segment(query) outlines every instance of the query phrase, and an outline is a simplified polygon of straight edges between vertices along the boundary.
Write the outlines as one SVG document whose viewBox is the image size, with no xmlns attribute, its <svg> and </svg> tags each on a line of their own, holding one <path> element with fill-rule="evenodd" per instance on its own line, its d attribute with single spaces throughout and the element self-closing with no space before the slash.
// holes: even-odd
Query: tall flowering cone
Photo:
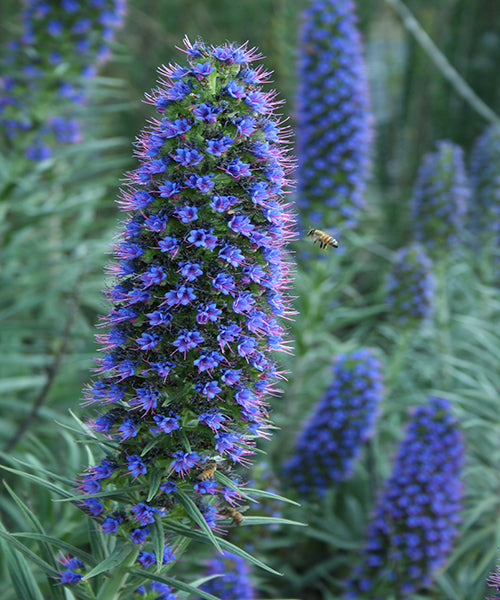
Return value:
<svg viewBox="0 0 500 600">
<path fill-rule="evenodd" d="M 396 319 L 401 324 L 414 324 L 426 320 L 433 314 L 434 308 L 435 282 L 432 263 L 423 248 L 416 243 L 399 249 L 395 256 L 392 267 L 387 279 L 387 295 L 386 299 L 391 317 Z"/>
<path fill-rule="evenodd" d="M 290 266 L 284 249 L 293 219 L 283 199 L 288 162 L 283 153 L 282 137 L 285 133 L 275 115 L 275 92 L 264 92 L 260 86 L 268 80 L 268 71 L 250 64 L 262 56 L 245 45 L 210 47 L 199 41 L 193 44 L 185 39 L 186 66 L 161 66 L 158 87 L 145 97 L 160 113 L 143 131 L 136 145 L 140 166 L 129 174 L 118 204 L 127 214 L 114 249 L 115 261 L 109 270 L 116 280 L 107 293 L 110 309 L 102 324 L 105 331 L 97 337 L 101 347 L 97 378 L 86 389 L 86 400 L 98 409 L 93 428 L 107 437 L 108 456 L 81 476 L 81 492 L 91 495 L 82 503 L 100 522 L 104 532 L 119 532 L 148 552 L 152 563 L 161 561 L 148 546 L 152 522 L 196 525 L 207 531 L 231 523 L 230 509 L 240 501 L 237 485 L 242 480 L 233 467 L 248 464 L 257 438 L 269 436 L 266 401 L 281 375 L 271 351 L 287 349 L 279 319 L 289 314 L 285 292 Z M 99 497 L 97 493 L 113 491 L 117 494 Z"/>
<path fill-rule="evenodd" d="M 432 584 L 432 573 L 443 565 L 451 552 L 461 508 L 462 484 L 460 480 L 464 456 L 464 446 L 456 419 L 451 414 L 449 401 L 430 396 L 428 404 L 415 409 L 403 440 L 396 455 L 392 475 L 385 483 L 369 528 L 362 564 L 355 572 L 355 576 L 347 585 L 346 598 L 383 597 L 398 590 L 398 599 L 411 600 L 416 592 Z"/>
<path fill-rule="evenodd" d="M 465 226 L 465 217 L 470 196 L 470 189 L 464 163 L 463 150 L 458 146 L 449 141 L 439 141 L 436 145 L 436 150 L 425 155 L 419 168 L 410 205 L 411 222 L 415 239 L 423 245 L 433 259 L 441 258 L 460 242 Z"/>
<path fill-rule="evenodd" d="M 333 368 L 333 381 L 323 398 L 319 401 L 298 437 L 293 454 L 284 467 L 284 480 L 299 491 L 301 495 L 324 495 L 326 491 L 345 479 L 351 474 L 354 462 L 361 451 L 363 443 L 369 439 L 373 431 L 382 395 L 382 386 L 381 365 L 368 349 L 363 349 L 347 354 L 342 354 L 335 357 Z"/>
<path fill-rule="evenodd" d="M 470 161 L 470 173 L 472 188 L 472 198 L 468 214 L 468 222 L 469 230 L 474 234 L 479 246 L 490 245 L 498 246 L 500 239 L 500 126 L 490 125 L 484 131 L 474 145 Z"/>
<path fill-rule="evenodd" d="M 364 205 L 364 194 L 369 173 L 373 119 L 370 107 L 367 76 L 361 37 L 356 25 L 355 4 L 350 0 L 312 0 L 304 12 L 299 47 L 296 123 L 298 168 L 297 177 L 297 194 L 300 217 L 304 229 L 312 225 L 322 228 L 355 228 Z"/>
<path fill-rule="evenodd" d="M 8 45 L 0 79 L 0 136 L 10 140 L 11 145 L 24 145 L 26 157 L 32 160 L 41 160 L 50 156 L 55 145 L 73 143 L 81 140 L 80 122 L 75 118 L 76 107 L 86 101 L 86 81 L 96 74 L 98 66 L 108 58 L 110 53 L 109 46 L 118 27 L 122 25 L 127 0 L 89 0 L 85 2 L 74 0 L 63 0 L 56 2 L 44 0 L 25 0 L 25 7 L 22 13 L 22 30 L 19 38 Z"/>
<path fill-rule="evenodd" d="M 220 575 L 204 584 L 201 589 L 223 600 L 253 600 L 255 597 L 255 592 L 250 577 L 250 569 L 245 560 L 236 555 L 226 552 L 221 556 L 217 556 L 209 560 L 208 562 L 206 575 Z"/>
</svg>

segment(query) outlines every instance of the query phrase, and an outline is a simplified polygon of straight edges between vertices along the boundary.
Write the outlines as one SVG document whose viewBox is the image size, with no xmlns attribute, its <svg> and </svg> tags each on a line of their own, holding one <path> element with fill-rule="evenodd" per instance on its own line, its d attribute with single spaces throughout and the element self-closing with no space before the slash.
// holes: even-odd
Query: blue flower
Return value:
<svg viewBox="0 0 500 600">
<path fill-rule="evenodd" d="M 452 415 L 449 401 L 430 396 L 427 404 L 414 409 L 408 426 L 395 458 L 392 474 L 385 483 L 375 508 L 375 514 L 368 531 L 366 544 L 361 565 L 354 572 L 354 577 L 347 584 L 346 598 L 358 598 L 373 597 L 377 595 L 377 584 L 389 583 L 392 589 L 398 589 L 402 599 L 410 600 L 422 589 L 431 585 L 432 574 L 445 563 L 451 551 L 460 516 L 462 492 L 461 476 L 464 459 L 464 445 L 457 421 Z"/>
<path fill-rule="evenodd" d="M 463 235 L 465 224 L 465 217 L 470 196 L 470 190 L 465 169 L 462 149 L 458 146 L 449 141 L 438 141 L 436 145 L 436 150 L 425 155 L 419 168 L 410 204 L 411 222 L 415 239 L 422 244 L 433 259 L 443 258 L 445 254 L 458 245 Z"/>
<path fill-rule="evenodd" d="M 188 495 L 211 529 L 216 528 L 228 501 L 236 506 L 242 499 L 236 489 L 242 479 L 232 471 L 236 464 L 249 464 L 257 436 L 268 437 L 269 422 L 266 402 L 280 373 L 273 360 L 272 349 L 282 349 L 284 330 L 277 317 L 290 314 L 284 289 L 288 284 L 290 266 L 284 243 L 290 238 L 292 218 L 282 196 L 289 162 L 281 151 L 282 128 L 274 115 L 274 94 L 260 91 L 269 74 L 261 68 L 252 69 L 250 63 L 257 58 L 255 51 L 230 45 L 215 48 L 186 40 L 187 67 L 161 67 L 160 82 L 146 99 L 162 116 L 146 128 L 138 142 L 140 166 L 130 173 L 118 203 L 127 214 L 115 247 L 114 285 L 108 290 L 109 312 L 102 320 L 104 331 L 98 338 L 103 350 L 95 381 L 87 386 L 84 399 L 97 407 L 94 429 L 107 437 L 107 448 L 117 447 L 113 454 L 81 476 L 80 491 L 85 494 L 128 488 L 127 495 L 85 499 L 81 504 L 100 521 L 103 529 L 142 545 L 140 559 L 145 566 L 153 562 L 149 524 L 159 519 L 198 526 L 179 499 Z M 209 461 L 217 464 L 216 475 L 205 482 L 198 479 L 201 467 Z M 231 478 L 236 491 L 217 480 Z M 155 490 L 148 498 L 149 485 Z"/>
<path fill-rule="evenodd" d="M 0 137 L 16 138 L 16 146 L 22 148 L 26 158 L 37 161 L 49 158 L 57 145 L 78 143 L 82 138 L 79 121 L 74 118 L 75 106 L 84 104 L 87 98 L 86 79 L 95 75 L 98 66 L 109 58 L 109 45 L 117 28 L 122 25 L 127 0 L 103 0 L 99 2 L 65 2 L 66 7 L 43 0 L 26 0 L 22 16 L 21 38 L 10 44 L 10 51 L 1 67 L 5 76 L 0 82 L 1 95 L 0 104 Z M 61 70 L 56 67 L 64 63 L 65 68 Z"/>
<path fill-rule="evenodd" d="M 500 127 L 493 125 L 489 125 L 475 142 L 470 159 L 470 175 L 472 191 L 472 200 L 469 205 L 468 216 L 468 228 L 475 236 L 478 248 L 483 248 L 487 245 L 497 247 L 500 239 Z"/>
<path fill-rule="evenodd" d="M 322 495 L 351 474 L 354 462 L 361 450 L 363 444 L 372 434 L 382 395 L 381 363 L 366 348 L 351 353 L 335 356 L 333 368 L 333 380 L 325 395 L 316 405 L 311 416 L 305 424 L 297 439 L 293 454 L 285 464 L 283 470 L 283 479 L 305 496 Z"/>
<path fill-rule="evenodd" d="M 395 256 L 391 270 L 387 279 L 387 295 L 386 300 L 391 318 L 395 318 L 400 324 L 407 324 L 414 323 L 428 319 L 432 316 L 434 309 L 435 280 L 432 262 L 428 257 L 423 248 L 416 243 L 398 250 Z"/>
<path fill-rule="evenodd" d="M 255 597 L 255 592 L 250 577 L 250 570 L 245 560 L 238 556 L 225 551 L 222 557 L 217 556 L 209 560 L 207 566 L 207 575 L 222 575 L 211 580 L 201 586 L 201 589 L 223 600 L 253 600 Z"/>
<path fill-rule="evenodd" d="M 352 0 L 312 0 L 303 14 L 298 63 L 297 118 L 297 200 L 299 213 L 304 229 L 315 224 L 322 229 L 335 227 L 356 228 L 364 203 L 364 195 L 369 172 L 373 118 L 370 110 L 367 77 L 360 34 L 356 26 L 355 5 Z"/>
<path fill-rule="evenodd" d="M 83 562 L 75 557 L 71 557 L 68 555 L 63 555 L 57 560 L 66 568 L 58 573 L 57 578 L 61 584 L 71 585 L 75 585 L 79 583 L 85 573 L 85 566 Z"/>
</svg>

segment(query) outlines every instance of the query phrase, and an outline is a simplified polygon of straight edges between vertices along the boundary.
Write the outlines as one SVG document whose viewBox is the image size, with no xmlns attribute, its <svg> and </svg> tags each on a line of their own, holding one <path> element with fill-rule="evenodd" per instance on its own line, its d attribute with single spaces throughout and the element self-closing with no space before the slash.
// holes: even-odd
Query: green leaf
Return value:
<svg viewBox="0 0 500 600">
<path fill-rule="evenodd" d="M 235 545 L 227 541 L 228 540 L 218 538 L 218 540 L 223 549 L 227 550 L 232 553 L 257 566 L 275 575 L 281 576 L 283 574 L 276 571 L 264 563 Z"/>
<path fill-rule="evenodd" d="M 0 468 L 13 473 L 22 477 L 23 478 L 30 480 L 52 491 L 61 496 L 70 496 L 69 493 L 58 486 L 48 481 L 34 475 L 4 466 L 5 465 L 0 465 Z"/>
<path fill-rule="evenodd" d="M 44 543 L 49 544 L 76 556 L 86 563 L 90 565 L 96 564 L 96 561 L 92 555 L 69 543 L 51 536 L 34 532 L 20 532 L 10 534 L 16 538 L 25 538 L 43 542 Z"/>
<path fill-rule="evenodd" d="M 0 381 L 0 393 L 4 394 L 26 390 L 33 389 L 33 388 L 37 389 L 46 383 L 47 375 L 32 375 L 34 376 L 17 377 L 5 378 Z"/>
<path fill-rule="evenodd" d="M 281 576 L 282 574 L 276 571 L 261 561 L 224 539 L 220 538 L 217 535 L 216 539 L 220 547 L 241 557 L 255 565 L 273 574 Z M 209 543 L 206 536 L 201 532 L 192 529 L 178 523 L 164 522 L 164 528 L 183 536 L 204 543 Z"/>
<path fill-rule="evenodd" d="M 28 564 L 22 555 L 16 550 L 9 548 L 6 542 L 2 540 L 0 544 L 3 550 L 6 561 L 7 568 L 14 588 L 19 599 L 26 600 L 44 600 L 43 596 L 32 574 Z"/>
<path fill-rule="evenodd" d="M 50 544 L 46 542 L 47 536 L 41 524 L 37 518 L 33 513 L 22 501 L 8 485 L 5 481 L 4 484 L 13 500 L 21 510 L 28 522 L 30 522 L 38 534 L 43 537 L 39 537 L 40 554 L 42 559 L 52 566 L 54 569 L 58 569 Z M 55 600 L 56 599 L 64 600 L 64 593 L 61 588 L 55 587 L 53 591 Z M 24 560 L 21 556 L 19 556 L 19 560 Z M 1 543 L 5 545 L 5 541 Z"/>
<path fill-rule="evenodd" d="M 160 569 L 162 565 L 164 551 L 165 537 L 160 514 L 156 514 L 155 517 L 154 523 L 150 524 L 149 527 L 150 532 L 156 559 L 157 568 Z"/>
<path fill-rule="evenodd" d="M 81 580 L 88 580 L 103 572 L 111 571 L 122 564 L 135 550 L 130 544 L 123 544 L 115 549 L 112 553 L 85 575 Z"/>
<path fill-rule="evenodd" d="M 0 537 L 7 541 L 14 549 L 18 551 L 52 577 L 56 577 L 58 575 L 58 571 L 54 569 L 51 565 L 46 562 L 15 538 L 13 534 L 8 533 L 1 525 L 0 527 Z"/>
<path fill-rule="evenodd" d="M 267 498 L 277 500 L 297 506 L 302 506 L 298 502 L 274 493 L 270 492 L 266 490 L 262 490 L 254 488 L 249 488 L 245 487 L 246 492 L 253 496 Z"/>
<path fill-rule="evenodd" d="M 115 536 L 111 536 L 103 531 L 101 527 L 95 527 L 95 521 L 89 517 L 87 520 L 88 525 L 87 530 L 87 534 L 90 542 L 91 552 L 96 564 L 103 561 L 116 547 L 117 537 Z"/>
<path fill-rule="evenodd" d="M 164 583 L 170 586 L 174 589 L 186 592 L 203 598 L 206 600 L 220 600 L 220 599 L 207 592 L 199 589 L 194 585 L 188 584 L 177 579 L 154 574 L 146 571 L 142 571 L 135 569 L 130 569 L 129 573 L 143 578 Z"/>
<path fill-rule="evenodd" d="M 11 457 L 1 452 L 0 455 L 6 458 L 8 462 L 13 462 L 21 464 L 29 469 L 46 475 L 49 479 L 63 483 L 71 488 L 76 483 L 70 479 L 61 476 L 48 470 L 40 465 L 33 464 L 15 457 Z M 24 471 L 17 470 L 0 464 L 0 468 L 22 476 L 42 484 L 50 489 L 56 490 L 59 495 L 67 496 L 69 493 L 51 483 L 46 479 L 41 479 Z"/>
<path fill-rule="evenodd" d="M 198 524 L 200 528 L 219 552 L 221 552 L 221 549 L 214 534 L 208 525 L 201 512 L 191 498 L 185 493 L 179 490 L 177 490 L 174 494 L 185 509 L 187 513 L 194 522 Z"/>
<path fill-rule="evenodd" d="M 241 526 L 254 525 L 267 525 L 272 524 L 293 525 L 297 526 L 308 527 L 307 523 L 300 522 L 283 518 L 277 517 L 253 516 L 244 516 Z"/>
<path fill-rule="evenodd" d="M 215 479 L 222 484 L 228 487 L 234 491 L 247 500 L 253 502 L 257 502 L 253 498 L 246 493 L 248 490 L 247 488 L 243 489 L 238 486 L 233 480 L 224 474 L 218 471 L 216 471 L 214 475 Z"/>
<path fill-rule="evenodd" d="M 161 469 L 155 469 L 151 472 L 149 480 L 150 482 L 149 486 L 149 490 L 147 498 L 148 503 L 156 494 L 158 490 L 162 480 L 162 476 L 163 472 Z"/>
<path fill-rule="evenodd" d="M 117 500 L 124 501 L 128 501 L 127 493 L 130 492 L 140 491 L 146 489 L 146 485 L 138 485 L 112 490 L 95 492 L 95 493 L 72 495 L 74 494 L 67 494 L 65 498 L 54 499 L 54 502 L 78 502 L 90 498 L 111 498 Z"/>
</svg>

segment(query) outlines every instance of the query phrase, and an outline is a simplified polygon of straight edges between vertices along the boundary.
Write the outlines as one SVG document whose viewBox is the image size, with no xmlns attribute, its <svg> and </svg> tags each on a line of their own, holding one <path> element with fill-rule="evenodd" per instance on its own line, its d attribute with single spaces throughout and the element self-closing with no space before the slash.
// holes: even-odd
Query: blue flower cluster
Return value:
<svg viewBox="0 0 500 600">
<path fill-rule="evenodd" d="M 461 509 L 462 483 L 460 479 L 464 457 L 464 447 L 461 433 L 448 401 L 431 396 L 426 404 L 415 409 L 396 456 L 392 474 L 385 484 L 375 509 L 374 517 L 369 527 L 367 542 L 361 566 L 356 569 L 354 578 L 347 584 L 346 598 L 376 598 L 384 590 L 398 590 L 398 599 L 411 600 L 417 591 L 430 585 L 433 572 L 444 564 L 452 549 L 452 543 L 456 533 Z"/>
<path fill-rule="evenodd" d="M 463 150 L 455 144 L 447 140 L 437 142 L 435 151 L 425 155 L 419 168 L 410 204 L 410 213 L 414 236 L 417 241 L 423 244 L 432 258 L 439 258 L 457 244 L 464 232 L 466 212 L 470 196 L 470 189 L 464 163 Z"/>
<path fill-rule="evenodd" d="M 363 54 L 362 41 L 356 24 L 355 7 L 353 0 L 312 0 L 303 15 L 299 52 L 296 126 L 298 167 L 297 176 L 297 193 L 299 213 L 305 228 L 314 225 L 324 228 L 354 228 L 357 224 L 364 202 L 364 194 L 369 173 L 371 144 L 373 135 L 367 76 Z"/>
<path fill-rule="evenodd" d="M 472 200 L 468 214 L 468 227 L 476 238 L 479 246 L 484 247 L 486 243 L 497 246 L 500 240 L 500 127 L 495 125 L 489 125 L 477 140 L 473 148 L 470 161 L 470 174 L 472 190 Z"/>
<path fill-rule="evenodd" d="M 122 24 L 127 0 L 90 0 L 83 2 L 76 0 L 62 0 L 58 3 L 45 0 L 26 0 L 22 16 L 22 29 L 20 38 L 9 43 L 0 79 L 0 136 L 5 138 L 7 144 L 24 146 L 25 156 L 31 160 L 42 160 L 51 156 L 53 145 L 75 143 L 81 140 L 80 122 L 75 117 L 78 106 L 86 102 L 86 81 L 96 74 L 98 66 L 109 57 L 109 46 L 118 27 Z"/>
<path fill-rule="evenodd" d="M 361 349 L 348 354 L 342 354 L 335 357 L 333 367 L 333 381 L 325 395 L 317 404 L 312 415 L 304 426 L 296 442 L 294 453 L 284 466 L 284 479 L 303 496 L 324 495 L 327 490 L 348 477 L 365 441 L 369 439 L 373 431 L 383 390 L 380 362 L 366 349 Z"/>
<path fill-rule="evenodd" d="M 145 595 L 147 596 L 147 600 L 178 600 L 178 596 L 172 589 L 169 585 L 156 581 L 152 581 L 146 585 L 142 585 L 134 591 L 139 597 Z"/>
<path fill-rule="evenodd" d="M 213 558 L 209 561 L 206 576 L 219 575 L 219 576 L 202 585 L 201 589 L 223 600 L 253 600 L 255 597 L 254 589 L 249 575 L 250 571 L 248 564 L 240 557 L 226 551 L 223 556 L 218 556 Z"/>
<path fill-rule="evenodd" d="M 419 244 L 412 244 L 398 250 L 395 256 L 392 267 L 387 279 L 387 295 L 386 299 L 391 317 L 403 324 L 417 323 L 430 318 L 434 310 L 435 279 L 432 262 L 427 255 L 424 249 Z"/>
<path fill-rule="evenodd" d="M 86 401 L 98 409 L 93 429 L 107 438 L 108 456 L 81 476 L 80 491 L 91 496 L 82 503 L 88 512 L 99 520 L 104 532 L 121 534 L 138 544 L 150 543 L 150 525 L 159 519 L 215 529 L 230 522 L 227 511 L 241 500 L 235 466 L 249 464 L 257 437 L 269 437 L 267 399 L 282 374 L 270 353 L 274 350 L 288 351 L 280 318 L 289 314 L 287 293 L 290 263 L 284 246 L 292 234 L 293 217 L 282 197 L 290 160 L 282 154 L 282 136 L 287 134 L 274 114 L 275 94 L 261 89 L 269 74 L 261 67 L 253 68 L 249 64 L 260 57 L 255 50 L 226 44 L 215 48 L 185 39 L 186 66 L 161 67 L 158 87 L 145 97 L 159 112 L 137 141 L 140 166 L 130 173 L 118 204 L 127 214 L 114 249 L 115 260 L 109 269 L 115 280 L 107 293 L 111 308 L 101 324 L 105 331 L 97 337 L 101 347 L 96 379 L 86 388 Z M 166 549 L 161 558 L 142 545 L 144 559 L 149 565 L 171 560 Z M 117 496 L 98 497 L 99 492 L 117 489 Z M 126 497 L 118 491 L 127 487 Z"/>
<path fill-rule="evenodd" d="M 70 585 L 74 585 L 80 582 L 86 572 L 85 564 L 79 559 L 75 557 L 72 557 L 67 554 L 62 556 L 58 561 L 64 568 L 59 574 L 57 578 L 60 584 Z"/>
</svg>

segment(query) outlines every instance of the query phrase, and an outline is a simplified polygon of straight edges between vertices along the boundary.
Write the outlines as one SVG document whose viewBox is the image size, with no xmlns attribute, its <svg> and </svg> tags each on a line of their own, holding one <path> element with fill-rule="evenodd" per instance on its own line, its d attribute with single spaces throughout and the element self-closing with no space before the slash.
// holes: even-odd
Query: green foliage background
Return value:
<svg viewBox="0 0 500 600">
<path fill-rule="evenodd" d="M 310 503 L 298 508 L 281 507 L 282 516 L 308 523 L 308 528 L 249 526 L 231 532 L 231 540 L 244 545 L 286 576 L 278 578 L 259 570 L 254 575 L 263 598 L 338 599 L 341 584 L 361 547 L 376 488 L 390 470 L 390 460 L 406 419 L 406 410 L 432 393 L 452 399 L 467 440 L 466 507 L 460 536 L 448 566 L 436 577 L 436 587 L 423 597 L 428 599 L 477 600 L 484 598 L 486 576 L 496 562 L 500 540 L 500 300 L 496 267 L 475 253 L 471 239 L 464 239 L 461 257 L 438 264 L 439 294 L 436 320 L 421 330 L 401 331 L 384 309 L 384 280 L 394 251 L 409 241 L 408 200 L 419 161 L 438 139 L 447 138 L 462 145 L 467 153 L 487 122 L 451 86 L 383 0 L 358 0 L 360 27 L 364 36 L 376 125 L 374 171 L 364 226 L 354 234 L 341 232 L 342 253 L 300 264 L 295 285 L 297 320 L 291 329 L 296 355 L 283 361 L 290 373 L 285 392 L 272 408 L 278 430 L 254 476 L 268 469 L 278 474 L 304 418 L 327 387 L 332 355 L 361 346 L 373 347 L 385 363 L 386 397 L 377 434 L 352 479 L 330 493 L 324 503 Z M 297 27 L 304 0 L 130 0 L 127 22 L 116 43 L 114 57 L 94 83 L 92 99 L 84 115 L 87 137 L 82 145 L 64 150 L 49 164 L 28 163 L 9 150 L 0 155 L 0 408 L 0 441 L 5 466 L 26 470 L 18 460 L 70 478 L 88 462 L 87 450 L 76 442 L 70 409 L 80 415 L 90 412 L 78 403 L 92 364 L 94 326 L 102 310 L 103 271 L 118 216 L 114 202 L 122 173 L 133 167 L 132 143 L 151 111 L 139 101 L 154 84 L 156 66 L 180 59 L 175 47 L 186 33 L 192 40 L 200 34 L 208 43 L 248 40 L 267 56 L 266 65 L 275 71 L 275 86 L 287 103 L 284 109 L 293 128 Z M 494 111 L 500 114 L 500 10 L 495 0 L 413 0 L 406 3 L 455 68 Z M 84 545 L 88 534 L 79 512 L 53 502 L 49 493 L 27 479 L 4 470 L 4 480 L 39 519 L 48 535 Z M 33 524 L 7 491 L 0 496 L 2 522 L 9 531 L 33 531 Z M 16 33 L 18 2 L 0 3 L 0 37 L 8 39 Z M 180 575 L 202 574 L 202 553 L 186 554 L 177 567 Z M 29 572 L 18 554 L 19 564 L 1 562 L 0 580 L 9 581 L 8 572 Z M 33 569 L 44 598 L 63 598 Z M 13 585 L 3 591 L 2 600 L 17 598 Z M 275 483 L 279 490 L 294 495 L 284 482 Z M 246 524 L 263 508 L 250 508 Z M 297 241 L 294 249 L 300 254 L 308 242 Z M 29 542 L 37 556 L 43 554 L 35 542 Z M 390 589 L 384 591 L 386 600 L 395 597 Z"/>
</svg>

